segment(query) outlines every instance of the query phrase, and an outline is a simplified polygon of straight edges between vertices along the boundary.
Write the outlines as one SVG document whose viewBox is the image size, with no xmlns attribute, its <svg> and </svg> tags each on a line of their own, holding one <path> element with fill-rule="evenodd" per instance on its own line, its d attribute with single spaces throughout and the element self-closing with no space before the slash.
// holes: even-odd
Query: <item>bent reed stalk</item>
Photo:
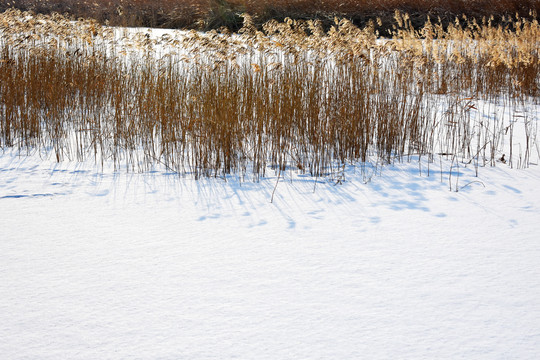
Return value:
<svg viewBox="0 0 540 360">
<path fill-rule="evenodd" d="M 159 163 L 176 172 L 195 176 L 222 176 L 233 173 L 258 179 L 270 168 L 278 172 L 289 169 L 319 177 L 334 173 L 347 164 L 365 163 L 386 164 L 416 156 L 432 162 L 437 153 L 476 166 L 494 165 L 501 154 L 504 139 L 510 135 L 519 121 L 509 124 L 498 118 L 490 120 L 478 112 L 479 102 L 502 103 L 515 110 L 526 101 L 537 101 L 539 94 L 539 54 L 540 28 L 537 22 L 515 18 L 504 25 L 492 26 L 488 18 L 482 23 L 460 19 L 448 27 L 428 21 L 420 32 L 412 28 L 406 14 L 396 13 L 396 24 L 392 40 L 379 40 L 373 23 L 361 30 L 342 18 L 326 33 L 318 21 L 269 21 L 260 32 L 246 14 L 240 35 L 190 32 L 166 33 L 162 36 L 104 27 L 91 20 L 70 21 L 60 15 L 42 16 L 11 10 L 0 15 L 0 147 L 26 151 L 37 150 L 53 153 L 58 162 L 64 159 L 82 161 L 91 157 L 101 163 L 109 161 L 128 170 L 145 171 Z M 536 143 L 536 124 L 526 119 L 527 145 L 522 152 L 520 166 L 526 167 Z"/>
</svg>

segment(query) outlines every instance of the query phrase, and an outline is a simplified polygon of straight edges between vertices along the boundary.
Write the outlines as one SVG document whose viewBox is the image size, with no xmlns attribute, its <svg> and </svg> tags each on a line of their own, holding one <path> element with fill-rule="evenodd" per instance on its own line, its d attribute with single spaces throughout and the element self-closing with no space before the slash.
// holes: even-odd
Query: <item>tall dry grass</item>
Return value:
<svg viewBox="0 0 540 360">
<path fill-rule="evenodd" d="M 0 147 L 53 154 L 58 161 L 95 159 L 97 163 L 112 161 L 117 167 L 142 172 L 159 163 L 176 172 L 195 176 L 222 176 L 232 173 L 257 180 L 269 170 L 305 172 L 319 177 L 339 173 L 346 164 L 385 164 L 417 157 L 428 165 L 443 156 L 458 164 L 479 168 L 500 161 L 505 142 L 512 141 L 516 127 L 524 127 L 528 139 L 518 154 L 506 154 L 512 166 L 526 167 L 537 144 L 535 123 L 527 120 L 508 123 L 501 118 L 483 116 L 478 111 L 479 103 L 497 103 L 517 110 L 522 103 L 539 100 L 539 24 L 522 18 L 506 19 L 506 25 L 462 19 L 448 27 L 428 21 L 420 31 L 414 30 L 407 15 L 396 13 L 392 40 L 378 40 L 374 22 L 361 30 L 342 18 L 326 31 L 319 21 L 270 21 L 259 32 L 248 15 L 238 37 L 211 32 L 205 33 L 192 32 L 154 36 L 101 26 L 95 21 L 71 21 L 61 16 L 33 16 L 13 10 L 0 15 Z"/>
<path fill-rule="evenodd" d="M 283 20 L 287 17 L 295 19 L 320 19 L 326 28 L 330 26 L 335 16 L 347 18 L 358 26 L 363 26 L 379 17 L 382 21 L 379 31 L 385 35 L 392 24 L 394 11 L 399 11 L 410 15 L 412 25 L 417 29 L 423 26 L 428 17 L 439 18 L 445 26 L 455 18 L 462 15 L 480 20 L 484 17 L 495 16 L 495 21 L 501 21 L 503 16 L 512 16 L 517 14 L 521 17 L 529 17 L 529 10 L 540 14 L 540 0 L 534 0 L 392 0 L 263 0 L 80 0 L 0 0 L 0 12 L 14 7 L 20 10 L 46 14 L 54 12 L 69 14 L 74 17 L 94 18 L 102 23 L 108 22 L 112 25 L 178 28 L 217 29 L 224 26 L 237 31 L 242 25 L 241 14 L 246 12 L 252 16 L 257 26 L 273 19 Z"/>
</svg>

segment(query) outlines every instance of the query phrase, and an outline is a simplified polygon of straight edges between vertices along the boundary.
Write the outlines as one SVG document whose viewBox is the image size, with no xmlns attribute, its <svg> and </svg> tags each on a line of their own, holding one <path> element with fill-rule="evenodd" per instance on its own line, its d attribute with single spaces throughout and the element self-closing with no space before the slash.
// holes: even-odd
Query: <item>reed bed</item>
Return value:
<svg viewBox="0 0 540 360">
<path fill-rule="evenodd" d="M 335 16 L 347 18 L 360 27 L 370 20 L 381 18 L 383 25 L 378 28 L 384 35 L 393 22 L 393 11 L 409 12 L 413 26 L 418 29 L 423 26 L 428 17 L 439 18 L 445 26 L 457 16 L 465 15 L 478 20 L 494 15 L 496 21 L 501 21 L 503 16 L 518 14 L 522 17 L 529 17 L 529 9 L 540 13 L 540 0 L 534 0 L 401 0 L 271 0 L 88 0 L 0 0 L 0 12 L 13 7 L 23 11 L 33 11 L 37 13 L 50 14 L 54 12 L 66 14 L 76 18 L 93 18 L 104 24 L 119 26 L 182 28 L 192 28 L 202 30 L 217 29 L 224 26 L 236 32 L 242 25 L 242 13 L 246 12 L 254 17 L 255 23 L 259 26 L 272 19 L 282 20 L 286 17 L 297 19 L 320 19 L 326 28 L 331 24 Z"/>
<path fill-rule="evenodd" d="M 537 21 L 515 17 L 495 26 L 487 19 L 480 23 L 463 18 L 448 26 L 428 21 L 421 30 L 414 30 L 407 15 L 396 12 L 392 39 L 379 40 L 375 21 L 360 29 L 346 19 L 337 19 L 327 32 L 319 21 L 269 21 L 259 31 L 246 14 L 240 34 L 185 32 L 134 32 L 102 26 L 94 20 L 71 21 L 61 15 L 43 16 L 12 10 L 0 14 L 0 147 L 51 154 L 58 160 L 109 162 L 129 171 L 148 171 L 158 164 L 178 173 L 201 177 L 222 177 L 232 174 L 257 180 L 268 172 L 294 171 L 319 177 L 338 173 L 351 163 L 363 170 L 366 164 L 382 165 L 414 158 L 428 166 L 443 156 L 454 164 L 479 168 L 505 161 L 515 167 L 527 167 L 538 148 L 536 114 L 521 112 L 528 104 L 537 103 L 540 89 L 539 66 L 540 28 Z M 517 153 L 505 153 L 516 132 L 524 132 L 526 140 Z M 509 116 L 493 115 L 495 106 L 507 108 Z"/>
</svg>

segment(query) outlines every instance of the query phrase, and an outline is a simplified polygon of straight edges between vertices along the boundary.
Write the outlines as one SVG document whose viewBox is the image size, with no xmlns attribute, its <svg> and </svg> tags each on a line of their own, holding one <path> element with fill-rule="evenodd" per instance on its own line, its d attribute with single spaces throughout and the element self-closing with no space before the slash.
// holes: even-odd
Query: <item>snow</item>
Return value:
<svg viewBox="0 0 540 360">
<path fill-rule="evenodd" d="M 536 134 L 531 135 L 531 166 L 517 169 L 498 161 L 495 167 L 481 167 L 476 178 L 474 164 L 456 166 L 450 159 L 436 157 L 428 173 L 426 160 L 411 159 L 361 173 L 361 164 L 349 165 L 342 174 L 319 179 L 289 171 L 278 176 L 270 170 L 260 182 L 242 181 L 235 176 L 196 180 L 158 167 L 146 174 L 114 170 L 111 164 L 96 166 L 92 161 L 55 163 L 54 156 L 33 152 L 26 156 L 9 149 L 0 150 L 0 359 L 395 359 L 540 359 L 540 217 L 538 143 Z M 532 122 L 538 124 L 538 105 L 528 104 L 522 109 L 505 109 L 507 119 L 530 108 Z M 513 163 L 518 167 L 523 141 L 516 125 Z M 496 111 L 487 109 L 481 117 Z M 156 30 L 153 37 L 165 34 Z"/>
<path fill-rule="evenodd" d="M 11 359 L 227 359 L 232 358 L 285 359 L 359 358 L 452 359 L 538 358 L 540 354 L 540 233 L 539 166 L 516 170 L 505 164 L 481 169 L 477 179 L 472 168 L 461 168 L 457 192 L 449 190 L 448 175 L 441 176 L 434 162 L 429 178 L 415 160 L 387 166 L 366 183 L 357 168 L 349 167 L 343 183 L 288 173 L 280 180 L 270 203 L 277 179 L 272 174 L 256 183 L 235 178 L 194 180 L 160 170 L 139 174 L 98 168 L 90 163 L 56 163 L 35 154 L 21 157 L 7 151 L 0 158 L 0 278 L 0 358 Z"/>
</svg>

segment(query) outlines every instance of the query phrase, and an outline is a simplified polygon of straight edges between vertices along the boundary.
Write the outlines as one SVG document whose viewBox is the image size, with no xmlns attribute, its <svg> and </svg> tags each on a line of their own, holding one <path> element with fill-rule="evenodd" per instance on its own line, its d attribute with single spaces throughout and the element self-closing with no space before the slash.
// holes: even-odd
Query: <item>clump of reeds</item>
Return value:
<svg viewBox="0 0 540 360">
<path fill-rule="evenodd" d="M 239 15 L 245 11 L 253 16 L 258 26 L 270 20 L 277 19 L 281 21 L 287 17 L 295 19 L 317 19 L 323 22 L 325 27 L 331 26 L 333 17 L 337 16 L 349 19 L 358 26 L 362 26 L 378 18 L 383 19 L 378 29 L 385 32 L 391 25 L 394 10 L 409 13 L 412 26 L 418 29 L 423 26 L 428 17 L 435 18 L 440 17 L 444 27 L 456 17 L 463 15 L 480 20 L 484 17 L 495 16 L 494 21 L 503 22 L 503 17 L 518 14 L 522 17 L 527 17 L 529 9 L 540 13 L 540 1 L 536 0 L 451 0 L 389 0 L 369 1 L 345 0 L 169 0 L 0 0 L 0 11 L 15 7 L 20 10 L 46 14 L 57 13 L 68 14 L 75 18 L 93 18 L 104 24 L 120 26 L 180 28 L 217 29 L 224 26 L 236 31 L 241 24 Z"/>
<path fill-rule="evenodd" d="M 144 171 L 159 163 L 181 174 L 189 173 L 195 177 L 234 174 L 258 178 L 271 168 L 278 173 L 288 170 L 323 176 L 335 173 L 346 164 L 385 164 L 416 157 L 432 163 L 437 155 L 477 168 L 496 162 L 518 125 L 523 125 L 528 137 L 519 155 L 508 154 L 520 166 L 527 166 L 536 143 L 536 127 L 529 117 L 522 122 L 484 116 L 479 103 L 502 104 L 517 111 L 520 103 L 538 100 L 540 82 L 538 44 L 540 28 L 537 22 L 516 18 L 504 25 L 462 19 L 446 29 L 441 23 L 428 21 L 420 31 L 413 29 L 406 14 L 397 13 L 393 39 L 378 40 L 375 21 L 361 29 L 344 19 L 337 19 L 327 32 L 319 21 L 270 21 L 259 31 L 247 14 L 239 36 L 208 32 L 170 33 L 157 38 L 150 33 L 132 33 L 102 26 L 92 20 L 71 21 L 59 15 L 39 16 L 12 10 L 0 15 L 0 146 L 52 152 L 56 159 L 110 161 L 129 170 Z"/>
</svg>

